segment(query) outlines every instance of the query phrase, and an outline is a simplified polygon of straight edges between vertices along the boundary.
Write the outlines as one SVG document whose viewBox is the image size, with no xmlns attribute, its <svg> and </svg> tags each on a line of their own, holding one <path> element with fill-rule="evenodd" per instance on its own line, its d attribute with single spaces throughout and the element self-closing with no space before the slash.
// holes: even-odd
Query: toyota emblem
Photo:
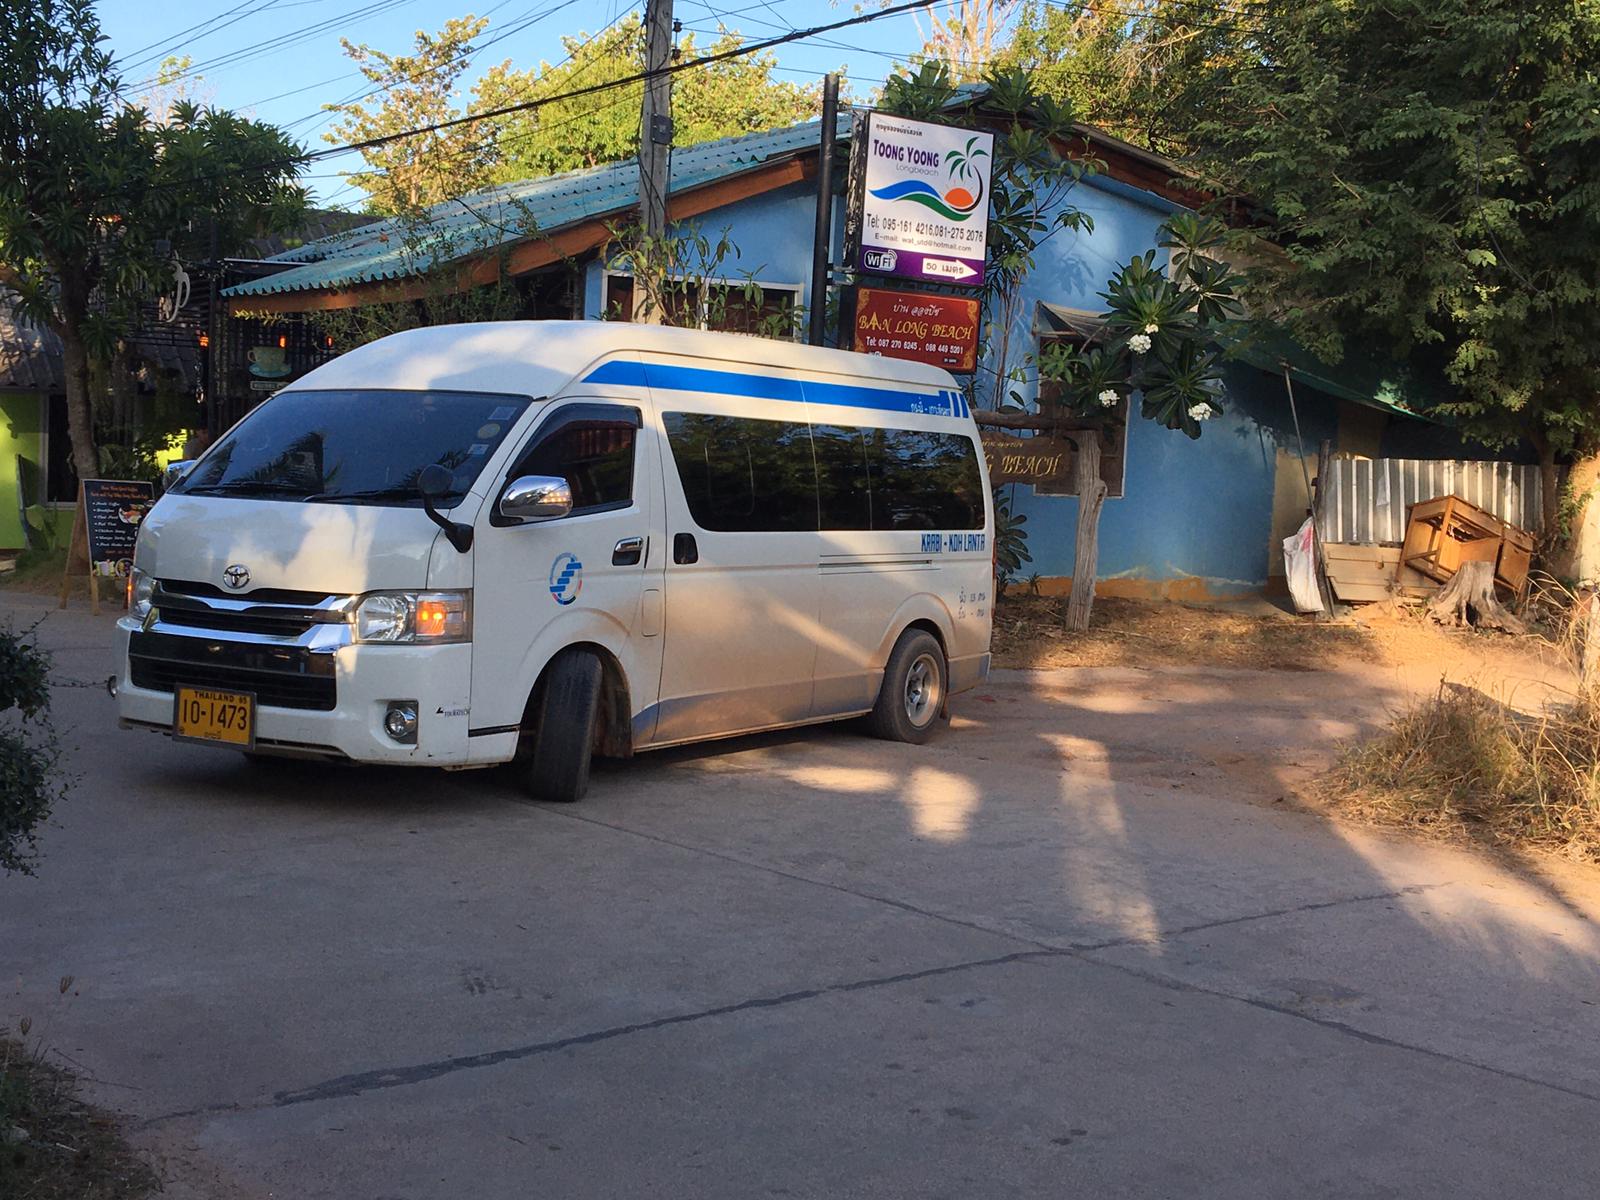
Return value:
<svg viewBox="0 0 1600 1200">
<path fill-rule="evenodd" d="M 236 590 L 244 588 L 250 581 L 250 571 L 245 565 L 235 563 L 227 566 L 223 572 L 223 578 L 226 585 L 230 588 Z"/>
</svg>

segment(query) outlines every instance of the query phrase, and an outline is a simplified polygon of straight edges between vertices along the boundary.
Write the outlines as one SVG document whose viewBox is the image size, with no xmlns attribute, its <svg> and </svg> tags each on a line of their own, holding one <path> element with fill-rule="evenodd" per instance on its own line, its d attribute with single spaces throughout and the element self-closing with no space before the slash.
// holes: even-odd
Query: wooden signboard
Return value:
<svg viewBox="0 0 1600 1200">
<path fill-rule="evenodd" d="M 1093 429 L 1101 439 L 1100 475 L 1106 484 L 1108 499 L 1125 496 L 1126 438 L 1126 421 L 1113 416 L 1103 421 L 1068 421 L 1056 433 L 1022 436 L 991 429 L 979 429 L 992 486 L 1016 483 L 1030 484 L 1041 497 L 1078 495 L 1073 438 L 1074 431 Z"/>
<path fill-rule="evenodd" d="M 121 480 L 85 480 L 81 483 L 58 607 L 66 608 L 72 577 L 82 572 L 88 576 L 92 612 L 99 613 L 99 588 L 101 579 L 125 580 L 131 569 L 138 529 L 154 500 L 154 486 L 150 482 Z"/>
<path fill-rule="evenodd" d="M 858 287 L 855 294 L 852 348 L 857 351 L 927 363 L 957 373 L 972 373 L 976 368 L 979 322 L 979 301 L 974 298 Z"/>
</svg>

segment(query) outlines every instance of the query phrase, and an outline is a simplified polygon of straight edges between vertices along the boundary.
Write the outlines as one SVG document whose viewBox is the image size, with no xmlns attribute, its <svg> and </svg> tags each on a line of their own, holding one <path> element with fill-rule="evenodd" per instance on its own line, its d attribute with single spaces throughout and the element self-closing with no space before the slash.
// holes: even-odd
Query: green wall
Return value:
<svg viewBox="0 0 1600 1200">
<path fill-rule="evenodd" d="M 33 463 L 35 480 L 42 480 L 45 468 L 44 453 L 44 402 L 39 392 L 0 392 L 0 550 L 18 550 L 26 547 L 26 541 L 19 504 L 18 481 L 18 455 Z M 29 496 L 29 503 L 37 503 L 38 496 Z"/>
</svg>

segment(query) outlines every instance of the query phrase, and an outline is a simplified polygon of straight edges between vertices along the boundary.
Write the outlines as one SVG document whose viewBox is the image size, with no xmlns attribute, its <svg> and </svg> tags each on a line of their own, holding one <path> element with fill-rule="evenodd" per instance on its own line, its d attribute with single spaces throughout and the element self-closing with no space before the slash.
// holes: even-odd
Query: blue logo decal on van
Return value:
<svg viewBox="0 0 1600 1200">
<path fill-rule="evenodd" d="M 582 584 L 582 562 L 571 552 L 564 552 L 554 560 L 549 577 L 549 590 L 554 600 L 559 604 L 565 606 L 574 603 L 581 592 Z"/>
</svg>

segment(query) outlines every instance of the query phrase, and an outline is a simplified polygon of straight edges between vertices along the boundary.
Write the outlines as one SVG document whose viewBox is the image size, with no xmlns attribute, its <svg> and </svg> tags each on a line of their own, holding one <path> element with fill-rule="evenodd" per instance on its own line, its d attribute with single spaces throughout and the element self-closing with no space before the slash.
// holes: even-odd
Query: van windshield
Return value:
<svg viewBox="0 0 1600 1200">
<path fill-rule="evenodd" d="M 424 468 L 437 463 L 453 472 L 450 492 L 438 502 L 445 508 L 465 494 L 530 402 L 528 397 L 444 391 L 347 390 L 298 390 L 281 392 L 261 405 L 220 441 L 173 490 L 178 493 L 309 502 L 391 505 L 421 504 L 415 482 Z"/>
</svg>

